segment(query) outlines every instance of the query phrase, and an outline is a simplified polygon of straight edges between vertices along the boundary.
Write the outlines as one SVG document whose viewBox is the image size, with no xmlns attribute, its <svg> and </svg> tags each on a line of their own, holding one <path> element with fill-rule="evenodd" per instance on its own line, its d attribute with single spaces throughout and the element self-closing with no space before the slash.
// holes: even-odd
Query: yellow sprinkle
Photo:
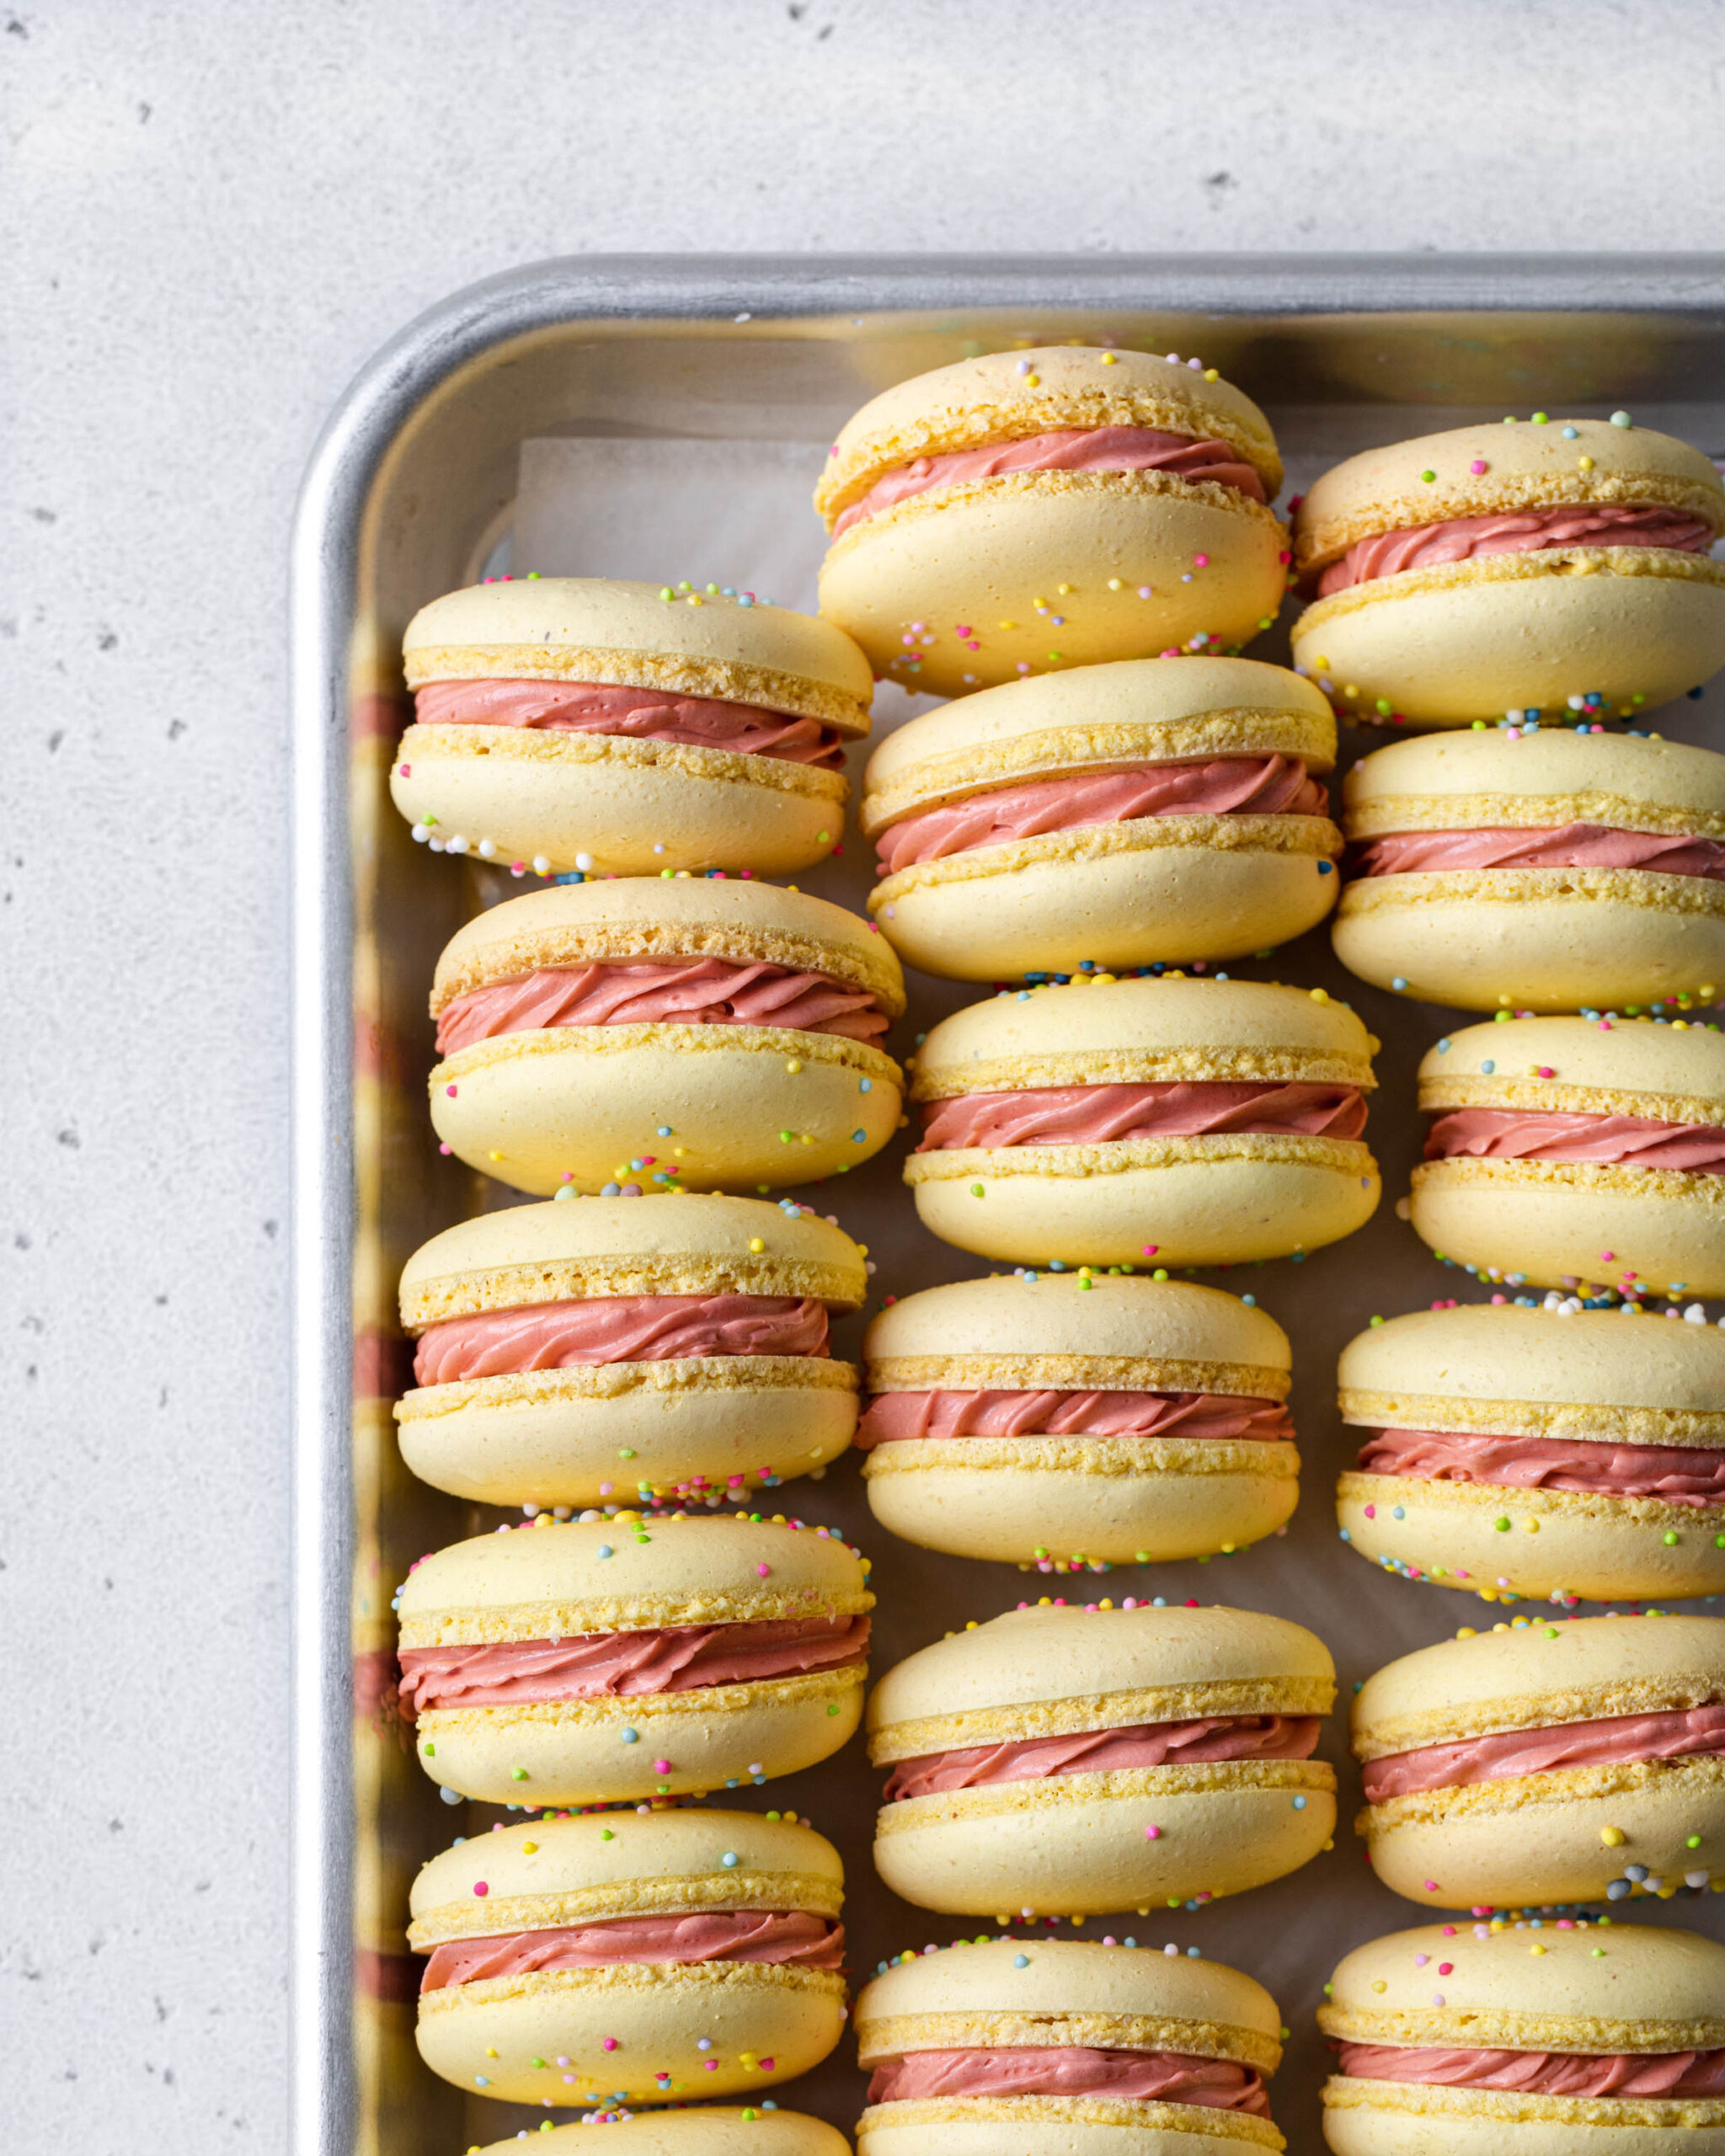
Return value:
<svg viewBox="0 0 1725 2156">
<path fill-rule="evenodd" d="M 1387 1986 L 1385 1980 L 1380 1979 L 1373 1981 L 1372 1990 L 1376 1993 L 1382 1993 L 1386 1991 Z"/>
<path fill-rule="evenodd" d="M 1615 1826 L 1607 1826 L 1600 1830 L 1600 1840 L 1605 1846 L 1616 1848 L 1624 1844 L 1627 1838 L 1623 1830 Z"/>
<path fill-rule="evenodd" d="M 1074 588 L 1068 583 L 1061 583 L 1057 587 L 1058 595 L 1069 595 Z"/>
<path fill-rule="evenodd" d="M 749 1248 L 751 1252 L 758 1254 L 764 1251 L 765 1246 L 763 1239 L 757 1237 L 750 1239 Z"/>
<path fill-rule="evenodd" d="M 1117 364 L 1116 356 L 1113 352 L 1105 352 L 1100 355 L 1100 364 L 1106 365 Z"/>
<path fill-rule="evenodd" d="M 1583 456 L 1578 460 L 1578 468 L 1583 471 L 1589 471 L 1594 468 L 1594 460 L 1589 456 Z"/>
<path fill-rule="evenodd" d="M 787 1061 L 785 1067 L 788 1075 L 798 1075 L 801 1073 L 803 1066 L 799 1060 L 793 1059 Z"/>
<path fill-rule="evenodd" d="M 530 1854 L 537 1853 L 538 1848 L 537 1842 L 528 1841 L 522 1844 L 523 1853 Z"/>
<path fill-rule="evenodd" d="M 1530 1947 L 1530 1951 L 1533 1956 L 1542 1956 L 1546 1953 L 1547 1950 L 1544 1945 L 1536 1943 Z"/>
<path fill-rule="evenodd" d="M 1327 990 L 1320 987 L 1309 990 L 1310 999 L 1319 1005 L 1327 1005 L 1331 999 Z"/>
<path fill-rule="evenodd" d="M 1359 694 L 1359 690 L 1355 685 L 1347 685 L 1343 686 L 1343 693 L 1346 698 L 1356 698 Z"/>
<path fill-rule="evenodd" d="M 1540 1530 L 1540 1522 L 1535 1518 L 1530 1518 L 1525 1522 L 1525 1531 L 1530 1534 L 1537 1534 Z"/>
<path fill-rule="evenodd" d="M 1032 388 L 1040 386 L 1040 376 L 1033 372 L 1024 376 L 1026 386 Z"/>
<path fill-rule="evenodd" d="M 700 595 L 691 594 L 686 603 L 692 606 L 700 606 L 705 603 Z"/>
<path fill-rule="evenodd" d="M 496 1161 L 503 1160 L 505 1156 L 501 1151 L 495 1150 L 490 1150 L 487 1156 L 492 1161 Z"/>
<path fill-rule="evenodd" d="M 1001 620 L 997 624 L 998 628 L 1004 631 L 1014 630 L 1017 626 L 1016 622 L 1009 620 Z"/>
</svg>

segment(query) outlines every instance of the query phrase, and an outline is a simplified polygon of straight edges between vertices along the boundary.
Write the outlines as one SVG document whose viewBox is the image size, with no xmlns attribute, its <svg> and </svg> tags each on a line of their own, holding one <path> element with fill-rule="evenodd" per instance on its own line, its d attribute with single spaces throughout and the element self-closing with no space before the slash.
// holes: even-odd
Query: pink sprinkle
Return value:
<svg viewBox="0 0 1725 2156">
<path fill-rule="evenodd" d="M 618 2040 L 611 2036 L 606 2036 L 601 2041 L 601 2048 L 607 2052 L 612 2052 L 618 2048 Z"/>
<path fill-rule="evenodd" d="M 1483 475 L 1488 467 L 1485 460 L 1476 458 L 1470 464 L 1470 472 L 1476 476 Z"/>
<path fill-rule="evenodd" d="M 1372 1505 L 1368 1505 L 1364 1508 L 1365 1518 L 1375 1518 L 1375 1507 Z"/>
<path fill-rule="evenodd" d="M 450 1097 L 456 1097 L 457 1094 L 457 1087 L 453 1082 L 446 1086 L 446 1095 Z"/>
<path fill-rule="evenodd" d="M 1599 1254 L 1602 1262 L 1615 1262 L 1616 1253 L 1609 1250 L 1605 1250 Z"/>
<path fill-rule="evenodd" d="M 1146 586 L 1138 588 L 1137 595 L 1141 599 L 1148 599 L 1153 595 L 1152 587 Z"/>
<path fill-rule="evenodd" d="M 776 2060 L 772 2057 L 769 2057 L 761 2058 L 760 2063 L 761 2070 L 765 2072 L 771 2072 L 776 2069 Z"/>
<path fill-rule="evenodd" d="M 1153 1257 L 1159 1252 L 1159 1246 L 1154 1245 L 1142 1246 L 1142 1255 L 1147 1257 Z"/>
<path fill-rule="evenodd" d="M 1424 1883 L 1425 1890 L 1434 1892 L 1439 1891 L 1438 1882 L 1433 1880 L 1428 1879 Z"/>
<path fill-rule="evenodd" d="M 771 1572 L 771 1567 L 764 1563 L 757 1565 L 756 1569 L 757 1577 L 763 1578 L 769 1577 Z"/>
<path fill-rule="evenodd" d="M 728 1486 L 734 1488 L 738 1488 L 743 1486 L 745 1478 L 740 1474 L 733 1474 L 727 1478 Z"/>
<path fill-rule="evenodd" d="M 1418 1968 L 1422 1968 L 1427 1966 L 1430 1957 L 1427 1954 L 1420 1953 L 1414 1956 L 1414 1966 Z"/>
<path fill-rule="evenodd" d="M 1153 1841 L 1161 1838 L 1162 1831 L 1160 1826 L 1152 1824 L 1146 1826 L 1144 1831 L 1146 1838 Z"/>
<path fill-rule="evenodd" d="M 1194 556 L 1194 566 L 1200 568 L 1206 568 L 1210 565 L 1210 557 L 1204 553 L 1198 553 Z"/>
<path fill-rule="evenodd" d="M 440 1154 L 445 1156 L 451 1155 L 452 1150 L 451 1146 L 446 1142 L 440 1143 L 439 1149 Z"/>
<path fill-rule="evenodd" d="M 1541 1077 L 1548 1079 L 1555 1076 L 1555 1068 L 1551 1066 L 1538 1066 L 1536 1070 L 1536 1075 Z"/>
<path fill-rule="evenodd" d="M 472 1891 L 476 1897 L 483 1897 L 489 1893 L 489 1884 L 485 1881 L 482 1881 L 474 1883 Z"/>
<path fill-rule="evenodd" d="M 405 779 L 411 776 L 411 767 L 409 764 L 403 763 L 399 767 L 399 775 Z"/>
<path fill-rule="evenodd" d="M 667 1759 L 661 1758 L 654 1763 L 655 1773 L 661 1774 L 669 1774 L 671 1770 L 671 1763 Z"/>
</svg>

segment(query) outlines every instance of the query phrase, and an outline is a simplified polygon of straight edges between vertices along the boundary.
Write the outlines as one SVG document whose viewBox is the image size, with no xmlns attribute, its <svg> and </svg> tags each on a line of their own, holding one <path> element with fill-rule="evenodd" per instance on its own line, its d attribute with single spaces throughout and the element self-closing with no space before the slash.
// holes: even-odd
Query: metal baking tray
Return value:
<svg viewBox="0 0 1725 2156">
<path fill-rule="evenodd" d="M 399 1263 L 428 1235 L 508 1196 L 436 1154 L 425 1117 L 426 990 L 435 955 L 463 917 L 516 886 L 413 846 L 385 788 L 391 744 L 403 718 L 398 636 L 419 605 L 507 562 L 519 445 L 528 438 L 585 434 L 808 440 L 810 482 L 836 423 L 882 386 L 983 347 L 1097 336 L 1205 357 L 1269 409 L 1296 483 L 1354 447 L 1504 410 L 1632 411 L 1715 451 L 1725 446 L 1725 257 L 913 259 L 597 257 L 547 262 L 475 285 L 413 323 L 367 365 L 332 416 L 309 467 L 294 539 L 296 1151 L 296 2151 L 302 2156 L 446 2156 L 543 2116 L 461 2095 L 422 2068 L 412 2042 L 415 1970 L 402 1938 L 410 1876 L 452 1833 L 484 1829 L 486 1807 L 446 1808 L 419 1768 L 392 1703 L 390 1593 L 414 1556 L 495 1519 L 414 1482 L 398 1461 L 388 1407 L 406 1364 L 393 1310 Z M 1249 1284 L 1294 1337 L 1305 1499 L 1289 1534 L 1237 1558 L 1071 1582 L 917 1551 L 874 1527 L 853 1459 L 778 1494 L 786 1510 L 836 1523 L 877 1559 L 877 1673 L 948 1628 L 1041 1593 L 1195 1595 L 1300 1618 L 1327 1638 L 1348 1686 L 1381 1662 L 1482 1618 L 1476 1601 L 1385 1577 L 1336 1542 L 1329 1486 L 1351 1447 L 1333 1412 L 1334 1355 L 1370 1315 L 1482 1290 L 1428 1257 L 1392 1210 L 1416 1151 L 1412 1068 L 1445 1014 L 1373 992 L 1339 972 L 1319 931 L 1253 971 L 1346 994 L 1385 1041 L 1370 1137 L 1385 1170 L 1386 1203 L 1370 1228 L 1309 1262 L 1266 1266 Z M 1322 1749 L 1342 1768 L 1337 1847 L 1290 1880 L 1201 1910 L 1087 1923 L 1081 1935 L 1172 1940 L 1252 1971 L 1271 1987 L 1293 2031 L 1274 2111 L 1295 2152 L 1320 2149 L 1316 2089 L 1325 2067 L 1311 2014 L 1333 1960 L 1359 1940 L 1421 1919 L 1367 1874 L 1348 1823 L 1359 1797 L 1339 1713 Z M 868 1849 L 877 1786 L 857 1740 L 827 1766 L 730 1801 L 795 1806 L 838 1841 L 846 1861 L 852 1968 L 859 1983 L 884 1955 L 964 1929 L 895 1902 L 875 1881 Z M 897 1177 L 902 1145 L 818 1196 L 881 1260 L 876 1286 L 900 1292 L 987 1269 L 921 1233 Z M 780 2097 L 851 2127 L 864 2090 L 847 2046 Z M 868 851 L 856 841 L 804 884 L 860 908 Z M 900 1042 L 972 994 L 917 977 Z M 1636 1913 L 1725 1932 L 1725 1901 L 1637 1904 Z M 1706 702 L 1680 704 L 1649 723 L 1725 748 Z M 1252 655 L 1286 655 L 1274 634 Z"/>
</svg>

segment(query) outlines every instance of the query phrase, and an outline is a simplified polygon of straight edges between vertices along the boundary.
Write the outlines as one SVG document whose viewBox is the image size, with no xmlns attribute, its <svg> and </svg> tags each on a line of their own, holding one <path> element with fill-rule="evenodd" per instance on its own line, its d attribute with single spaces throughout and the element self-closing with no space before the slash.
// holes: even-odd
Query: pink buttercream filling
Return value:
<svg viewBox="0 0 1725 2156">
<path fill-rule="evenodd" d="M 869 1629 L 868 1615 L 835 1615 L 804 1619 L 633 1630 L 552 1639 L 402 1648 L 400 1697 L 409 1715 L 446 1707 L 477 1708 L 684 1691 L 854 1666 L 866 1657 Z"/>
<path fill-rule="evenodd" d="M 1381 2081 L 1487 2088 L 1574 2097 L 1667 2098 L 1725 2095 L 1725 2050 L 1638 2055 L 1615 2054 L 1585 2055 L 1541 2052 L 1383 2046 L 1343 2041 L 1338 2047 L 1343 2075 Z"/>
<path fill-rule="evenodd" d="M 970 1391 L 887 1392 L 873 1396 L 861 1419 L 854 1442 L 861 1451 L 887 1442 L 977 1436 L 1077 1435 L 1119 1438 L 1175 1438 L 1292 1441 L 1295 1432 L 1284 1404 L 1255 1397 L 1191 1393 L 983 1390 Z"/>
<path fill-rule="evenodd" d="M 1318 577 L 1316 595 L 1322 598 L 1357 584 L 1420 568 L 1493 555 L 1575 547 L 1649 547 L 1689 552 L 1706 552 L 1713 536 L 1706 520 L 1662 505 L 1573 504 L 1464 517 L 1385 533 L 1357 542 Z"/>
<path fill-rule="evenodd" d="M 883 874 L 891 874 L 914 864 L 1055 831 L 1146 818 L 1195 814 L 1326 814 L 1328 803 L 1323 785 L 1308 776 L 1303 760 L 1270 754 L 1067 775 L 1010 787 L 911 815 L 884 831 L 876 844 Z"/>
<path fill-rule="evenodd" d="M 1349 873 L 1359 877 L 1512 867 L 1602 867 L 1632 869 L 1725 881 L 1725 843 L 1698 837 L 1644 833 L 1594 825 L 1575 823 L 1551 829 L 1491 828 L 1474 830 L 1434 830 L 1392 835 L 1370 840 L 1350 850 Z"/>
<path fill-rule="evenodd" d="M 750 1909 L 608 1919 L 572 1926 L 442 1941 L 431 1951 L 419 1988 L 424 1993 L 470 1982 L 553 1970 L 604 1967 L 622 1963 L 687 1963 L 730 1961 L 837 1970 L 843 1964 L 843 1928 L 836 1920 L 804 1912 L 765 1912 Z"/>
<path fill-rule="evenodd" d="M 1069 1086 L 958 1096 L 923 1107 L 925 1134 L 917 1151 L 1119 1141 L 1139 1139 L 1231 1134 L 1319 1135 L 1340 1139 L 1357 1139 L 1365 1127 L 1366 1107 L 1359 1088 L 1338 1084 L 1215 1081 L 1160 1081 Z"/>
<path fill-rule="evenodd" d="M 1514 1109 L 1462 1108 L 1438 1117 L 1428 1137 L 1423 1156 L 1432 1161 L 1459 1157 L 1571 1162 L 1598 1162 L 1710 1173 L 1725 1172 L 1725 1129 L 1621 1115 Z"/>
<path fill-rule="evenodd" d="M 871 2105 L 943 2098 L 1097 2095 L 1121 2100 L 1161 2101 L 1268 2116 L 1268 2095 L 1257 2070 L 1235 2062 L 1157 2052 L 1109 2051 L 1078 2047 L 1028 2047 L 912 2052 L 884 2062 L 873 2069 L 867 2100 Z"/>
<path fill-rule="evenodd" d="M 811 718 L 776 712 L 757 707 L 638 686 L 531 680 L 485 679 L 443 680 L 428 684 L 415 693 L 416 724 L 495 725 L 544 731 L 585 733 L 753 754 L 835 769 L 843 767 L 843 744 L 836 729 Z"/>
<path fill-rule="evenodd" d="M 419 1338 L 414 1362 L 414 1383 L 421 1386 L 579 1365 L 719 1356 L 825 1357 L 828 1352 L 829 1315 L 815 1299 L 717 1294 L 671 1296 L 633 1295 L 558 1302 L 467 1314 L 431 1326 Z"/>
<path fill-rule="evenodd" d="M 1544 1488 L 1621 1497 L 1642 1497 L 1694 1507 L 1725 1505 L 1725 1449 L 1672 1447 L 1585 1439 L 1546 1438 L 1467 1433 L 1387 1429 L 1375 1432 L 1359 1453 L 1359 1467 L 1366 1473 L 1519 1488 Z"/>
<path fill-rule="evenodd" d="M 1365 1793 L 1369 1802 L 1485 1781 L 1583 1767 L 1712 1755 L 1725 1753 L 1725 1703 L 1710 1703 L 1695 1708 L 1634 1714 L 1544 1727 L 1509 1731 L 1418 1749 L 1369 1762 L 1363 1769 Z"/>
<path fill-rule="evenodd" d="M 653 1023 L 772 1027 L 873 1041 L 886 1032 L 890 1021 L 873 995 L 816 972 L 797 971 L 777 964 L 702 958 L 660 961 L 611 962 L 544 969 L 473 990 L 451 1001 L 438 1021 L 438 1053 L 447 1056 L 476 1042 L 515 1031 L 582 1026 Z"/>
<path fill-rule="evenodd" d="M 1322 1730 L 1319 1716 L 1261 1716 L 1208 1717 L 1011 1741 L 917 1757 L 895 1764 L 883 1794 L 887 1803 L 949 1790 L 1041 1779 L 1055 1774 L 1096 1773 L 1194 1763 L 1253 1759 L 1301 1759 L 1311 1757 Z"/>
<path fill-rule="evenodd" d="M 832 529 L 836 539 L 857 523 L 936 488 L 970 483 L 1026 472 L 1130 472 L 1152 469 L 1167 470 L 1188 481 L 1218 483 L 1263 504 L 1268 497 L 1258 471 L 1230 445 L 1217 439 L 1199 440 L 1178 432 L 1133 426 L 1106 426 L 1098 428 L 1055 430 L 1017 440 L 919 458 L 885 473 L 838 517 Z"/>
</svg>

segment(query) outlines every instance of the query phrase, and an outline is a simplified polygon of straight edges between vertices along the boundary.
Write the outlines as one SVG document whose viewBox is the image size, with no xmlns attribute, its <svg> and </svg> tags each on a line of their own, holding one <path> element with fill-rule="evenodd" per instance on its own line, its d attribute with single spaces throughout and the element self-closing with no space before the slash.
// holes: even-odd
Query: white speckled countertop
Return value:
<svg viewBox="0 0 1725 2156">
<path fill-rule="evenodd" d="M 9 1876 L 0 1932 L 9 2151 L 284 2150 L 287 2135 L 287 734 L 283 598 L 292 497 L 318 424 L 356 366 L 397 326 L 451 289 L 523 259 L 590 250 L 1687 249 L 1721 241 L 1705 147 L 1720 129 L 1725 10 L 1686 0 L 1217 1 L 1057 9 L 1039 0 L 552 0 L 527 11 L 450 0 L 23 0 L 0 11 L 8 180 L 0 198 L 8 296 L 3 424 L 4 925 L 8 989 L 5 1414 L 12 1459 L 0 1570 L 13 1695 L 4 1753 Z"/>
</svg>

